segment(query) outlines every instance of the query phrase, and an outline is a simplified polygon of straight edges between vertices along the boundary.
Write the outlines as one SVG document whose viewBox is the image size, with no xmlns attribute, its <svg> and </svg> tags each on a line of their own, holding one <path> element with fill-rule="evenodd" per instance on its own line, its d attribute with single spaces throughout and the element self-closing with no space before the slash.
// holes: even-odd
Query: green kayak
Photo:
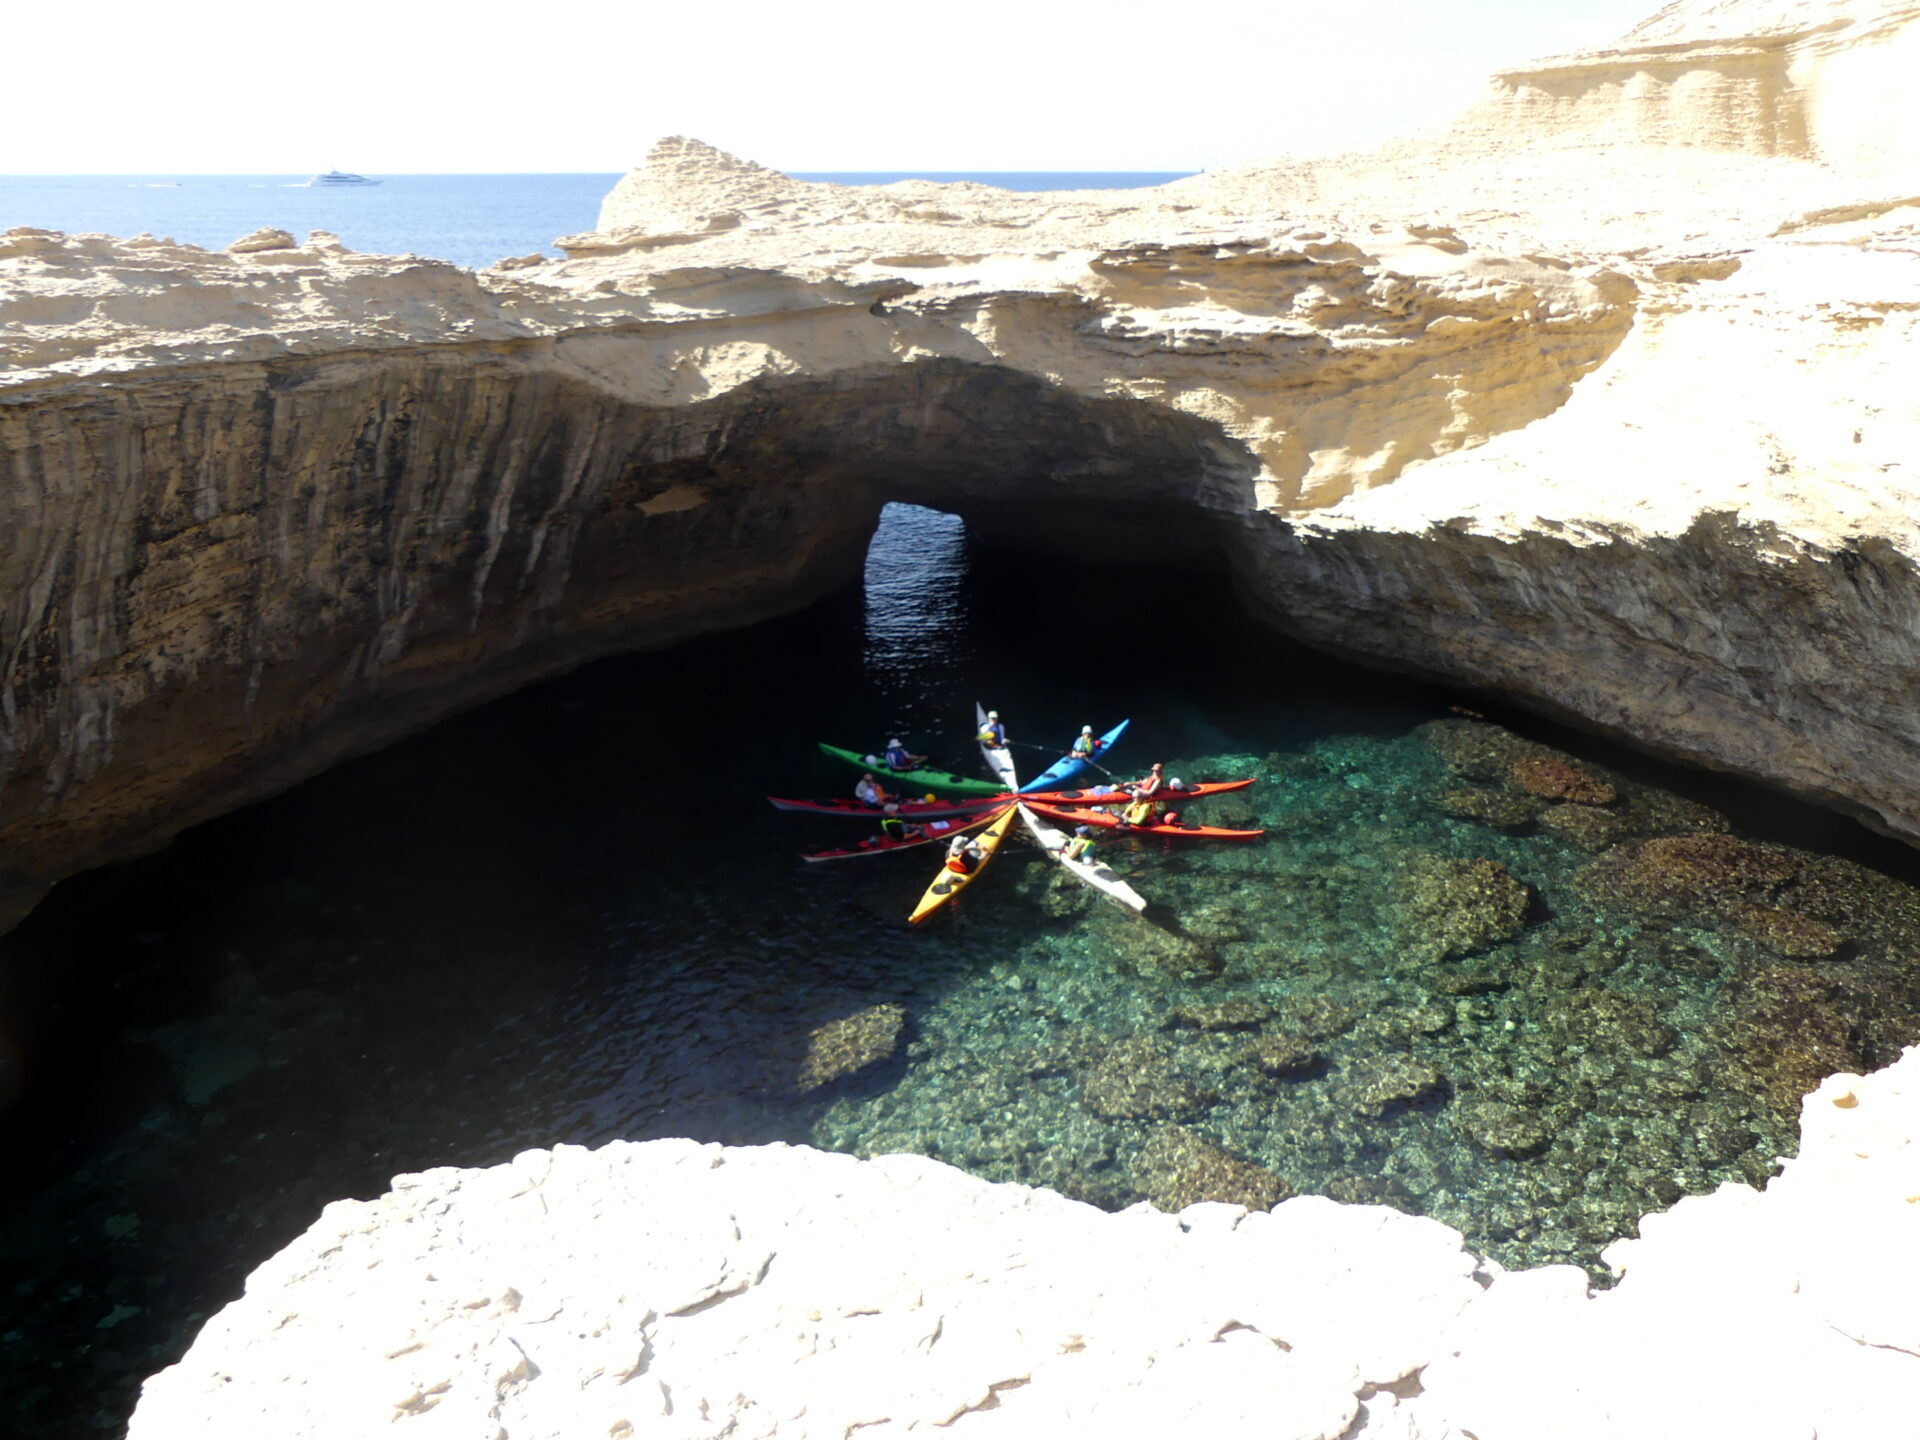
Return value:
<svg viewBox="0 0 1920 1440">
<path fill-rule="evenodd" d="M 949 792 L 967 795 L 996 795 L 1005 793 L 1005 787 L 997 783 L 962 776 L 951 772 L 922 769 L 894 772 L 875 762 L 878 757 L 869 758 L 856 752 L 823 743 L 818 746 L 824 754 L 847 763 L 858 769 L 874 773 L 883 783 L 907 788 Z"/>
</svg>

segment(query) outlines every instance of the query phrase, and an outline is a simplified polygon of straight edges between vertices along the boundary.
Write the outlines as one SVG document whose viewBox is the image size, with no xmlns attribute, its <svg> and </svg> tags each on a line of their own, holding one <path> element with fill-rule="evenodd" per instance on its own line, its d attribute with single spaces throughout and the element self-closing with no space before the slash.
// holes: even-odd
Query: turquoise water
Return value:
<svg viewBox="0 0 1920 1440">
<path fill-rule="evenodd" d="M 0 1276 L 6 1433 L 45 1436 L 118 1427 L 141 1377 L 180 1353 L 201 1320 L 334 1197 L 377 1194 L 394 1172 L 499 1162 L 525 1147 L 671 1136 L 929 1153 L 995 1179 L 1045 1183 L 1104 1206 L 1326 1193 L 1437 1216 L 1506 1264 L 1585 1263 L 1644 1212 L 1729 1180 L 1762 1182 L 1792 1145 L 1794 1098 L 1825 1070 L 1878 1063 L 1920 1032 L 1920 891 L 1874 867 L 1912 866 L 1833 820 L 1756 792 L 1657 771 L 1563 735 L 1463 714 L 1461 697 L 1385 679 L 1302 652 L 1243 622 L 1214 578 L 1051 565 L 973 553 L 954 518 L 892 507 L 862 587 L 788 619 L 656 654 L 609 661 L 486 707 L 184 836 L 167 852 L 67 882 L 1 949 L 0 1051 L 15 1048 Z M 1256 787 L 1193 807 L 1217 823 L 1266 825 L 1263 841 L 1210 848 L 1110 842 L 1105 854 L 1155 905 L 1153 924 L 1109 908 L 1017 840 L 950 913 L 912 931 L 903 920 L 937 865 L 926 850 L 809 868 L 797 854 L 860 833 L 851 822 L 776 814 L 765 793 L 844 793 L 855 776 L 814 753 L 816 739 L 871 746 L 895 733 L 956 768 L 975 769 L 967 722 L 975 696 L 1003 710 L 1017 739 L 1049 743 L 1132 716 L 1118 760 L 1195 779 L 1256 775 Z"/>
<path fill-rule="evenodd" d="M 394 175 L 371 187 L 306 188 L 306 176 L 0 176 L 0 231 L 22 224 L 61 231 L 129 236 L 145 232 L 217 250 L 256 228 L 270 225 L 303 236 L 314 228 L 335 232 L 352 250 L 380 254 L 416 253 L 473 268 L 551 247 L 555 237 L 594 229 L 601 201 L 619 177 L 613 174 L 543 174 L 535 175 Z M 1132 188 L 1180 178 L 1172 173 L 965 172 L 926 175 L 841 173 L 800 176 L 849 184 L 877 184 L 903 178 L 972 180 L 1010 189 Z"/>
</svg>

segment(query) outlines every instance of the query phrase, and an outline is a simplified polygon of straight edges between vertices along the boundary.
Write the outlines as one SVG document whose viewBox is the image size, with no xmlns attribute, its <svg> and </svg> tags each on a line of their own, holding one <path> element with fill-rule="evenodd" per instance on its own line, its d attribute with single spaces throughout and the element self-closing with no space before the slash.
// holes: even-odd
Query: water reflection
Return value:
<svg viewBox="0 0 1920 1440">
<path fill-rule="evenodd" d="M 881 701 L 878 728 L 895 728 L 923 738 L 951 727 L 951 681 L 973 658 L 969 637 L 966 526 L 958 516 L 918 506 L 896 503 L 886 506 L 866 558 L 864 581 L 866 671 Z"/>
</svg>

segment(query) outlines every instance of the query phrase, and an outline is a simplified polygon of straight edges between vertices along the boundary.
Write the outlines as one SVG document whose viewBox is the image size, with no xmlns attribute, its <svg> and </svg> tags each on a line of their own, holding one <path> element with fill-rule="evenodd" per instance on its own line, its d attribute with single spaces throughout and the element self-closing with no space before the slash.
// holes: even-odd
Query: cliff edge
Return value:
<svg viewBox="0 0 1920 1440">
<path fill-rule="evenodd" d="M 1920 1337 L 1909 1299 L 1920 1273 L 1920 1048 L 1874 1076 L 1834 1075 L 1804 1100 L 1801 1152 L 1764 1191 L 1735 1185 L 1681 1202 L 1608 1251 L 1621 1281 L 1597 1295 L 1575 1266 L 1508 1273 L 1477 1263 L 1446 1226 L 1381 1208 L 1296 1197 L 1264 1213 L 1208 1202 L 1169 1216 L 1145 1206 L 1110 1215 L 1046 1191 L 980 1181 L 933 1160 L 897 1155 L 868 1160 L 781 1146 L 738 1150 L 671 1140 L 526 1152 L 505 1166 L 401 1176 L 380 1200 L 331 1204 L 306 1234 L 253 1274 L 244 1297 L 211 1319 L 184 1360 L 147 1381 L 129 1440 L 386 1435 L 554 1437 L 895 1435 L 935 1427 L 959 1436 L 1226 1434 L 1316 1440 L 1694 1440 L 1698 1435 L 1873 1440 L 1908 1432 Z"/>
</svg>

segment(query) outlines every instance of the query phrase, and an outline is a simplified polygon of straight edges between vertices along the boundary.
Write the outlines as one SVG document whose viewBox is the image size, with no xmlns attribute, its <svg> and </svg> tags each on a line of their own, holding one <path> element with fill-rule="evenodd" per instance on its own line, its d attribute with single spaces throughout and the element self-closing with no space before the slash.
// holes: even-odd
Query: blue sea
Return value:
<svg viewBox="0 0 1920 1440">
<path fill-rule="evenodd" d="M 555 237 L 593 229 L 601 200 L 620 177 L 614 174 L 384 175 L 377 187 L 309 188 L 301 175 L 0 176 L 0 230 L 25 225 L 73 233 L 152 234 L 217 250 L 262 225 L 282 228 L 302 236 L 314 229 L 334 231 L 350 248 L 367 253 L 416 253 L 476 268 L 550 247 Z M 1181 178 L 1180 172 L 928 172 L 840 173 L 807 173 L 797 178 L 849 184 L 883 184 L 906 178 L 978 182 L 1015 190 L 1137 188 Z"/>
</svg>

